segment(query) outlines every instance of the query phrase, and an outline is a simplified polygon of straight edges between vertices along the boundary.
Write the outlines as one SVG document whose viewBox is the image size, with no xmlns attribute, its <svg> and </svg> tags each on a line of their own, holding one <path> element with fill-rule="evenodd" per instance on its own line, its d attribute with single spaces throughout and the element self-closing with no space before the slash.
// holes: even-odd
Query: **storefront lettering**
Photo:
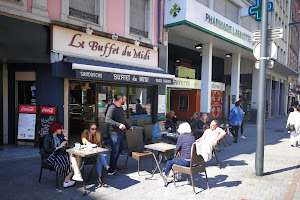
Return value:
<svg viewBox="0 0 300 200">
<path fill-rule="evenodd" d="M 129 49 L 129 45 L 126 46 L 124 50 L 120 50 L 120 47 L 113 43 L 108 42 L 104 44 L 100 44 L 99 41 L 89 41 L 88 43 L 88 47 L 86 48 L 90 48 L 91 51 L 96 51 L 101 52 L 100 57 L 110 57 L 112 54 L 119 55 L 119 54 L 123 56 L 130 57 L 138 59 L 146 60 L 150 60 L 150 50 L 144 51 L 139 51 L 135 49 L 131 50 Z M 81 34 L 75 34 L 68 45 L 69 46 L 77 48 L 81 48 L 84 49 L 85 47 L 86 42 L 82 40 L 80 40 L 81 36 Z M 123 51 L 122 52 L 122 53 L 119 52 Z"/>
<path fill-rule="evenodd" d="M 84 44 L 86 43 L 83 41 L 80 42 L 79 40 L 75 46 L 74 42 L 77 36 L 81 37 L 81 34 L 75 34 L 72 38 L 71 42 L 70 42 L 69 46 L 72 46 L 78 48 L 85 48 Z"/>
<path fill-rule="evenodd" d="M 139 76 L 139 81 L 142 82 L 149 82 L 149 77 Z"/>
<path fill-rule="evenodd" d="M 236 29 L 230 25 L 212 16 L 207 13 L 206 12 L 206 16 L 205 21 L 206 21 L 211 24 L 222 30 L 223 30 L 231 34 L 244 40 L 248 42 L 251 42 L 251 36 L 248 35 L 237 29 Z"/>
<path fill-rule="evenodd" d="M 158 83 L 162 83 L 162 79 L 156 79 L 157 84 Z"/>
<path fill-rule="evenodd" d="M 123 81 L 130 81 L 130 75 L 115 74 L 112 76 L 114 76 L 114 80 Z"/>
<path fill-rule="evenodd" d="M 213 89 L 219 89 L 220 86 L 216 84 L 212 84 L 211 87 Z"/>
<path fill-rule="evenodd" d="M 178 80 L 174 80 L 174 85 L 186 86 L 190 86 L 189 82 L 187 81 Z"/>
<path fill-rule="evenodd" d="M 171 80 L 169 79 L 163 79 L 163 83 L 170 84 L 171 84 Z"/>
<path fill-rule="evenodd" d="M 95 50 L 102 52 L 100 51 L 104 51 L 102 55 L 99 56 L 103 57 L 102 56 L 108 57 L 112 54 L 119 54 L 119 47 L 115 48 L 114 49 L 115 44 L 113 43 L 114 44 L 107 43 L 104 48 L 104 46 L 98 44 L 98 42 L 94 41 L 90 41 L 89 43 L 89 47 L 90 46 L 92 51 L 97 51 Z"/>
<path fill-rule="evenodd" d="M 81 71 L 80 74 L 81 77 L 85 77 L 96 78 L 100 78 L 101 80 L 102 76 L 102 73 L 90 72 L 85 72 Z"/>
</svg>

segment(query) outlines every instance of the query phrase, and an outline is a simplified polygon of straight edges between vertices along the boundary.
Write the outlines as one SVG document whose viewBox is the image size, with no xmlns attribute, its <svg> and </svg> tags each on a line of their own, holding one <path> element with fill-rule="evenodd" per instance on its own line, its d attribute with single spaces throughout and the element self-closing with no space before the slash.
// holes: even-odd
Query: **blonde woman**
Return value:
<svg viewBox="0 0 300 200">
<path fill-rule="evenodd" d="M 102 147 L 101 139 L 101 135 L 99 131 L 98 132 L 97 127 L 95 123 L 91 123 L 88 128 L 83 131 L 81 138 L 83 144 L 86 145 L 96 144 L 99 146 L 97 147 Z M 107 163 L 103 154 L 101 152 L 98 156 L 96 166 L 98 173 L 99 177 L 98 178 L 100 185 L 101 186 L 106 186 L 103 182 L 101 175 L 102 171 L 102 166 L 104 166 L 108 172 L 109 175 L 113 175 L 115 172 Z"/>
<path fill-rule="evenodd" d="M 205 128 L 206 130 L 206 127 L 210 125 L 210 122 L 209 124 L 207 113 L 202 113 L 200 120 L 198 123 L 198 129 L 203 129 L 205 125 Z"/>
</svg>

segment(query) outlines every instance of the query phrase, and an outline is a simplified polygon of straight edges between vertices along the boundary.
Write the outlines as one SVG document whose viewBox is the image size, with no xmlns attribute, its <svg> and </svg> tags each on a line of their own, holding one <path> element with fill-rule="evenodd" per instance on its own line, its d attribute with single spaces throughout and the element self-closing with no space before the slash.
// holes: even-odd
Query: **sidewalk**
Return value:
<svg viewBox="0 0 300 200">
<path fill-rule="evenodd" d="M 95 188 L 95 175 L 88 183 L 88 190 L 91 192 L 84 198 L 89 199 L 128 199 L 132 200 L 147 199 L 218 199 L 245 199 L 249 200 L 256 199 L 262 200 L 285 199 L 300 199 L 300 188 L 299 184 L 300 174 L 300 158 L 299 156 L 300 148 L 290 147 L 289 136 L 285 128 L 287 116 L 285 116 L 266 121 L 264 168 L 265 175 L 261 177 L 255 175 L 256 124 L 244 124 L 244 134 L 246 139 L 239 139 L 237 144 L 225 147 L 220 144 L 218 154 L 221 166 L 221 170 L 216 166 L 216 162 L 214 158 L 207 163 L 207 172 L 211 189 L 207 189 L 204 175 L 200 175 L 194 176 L 194 180 L 196 195 L 193 194 L 192 186 L 187 181 L 177 182 L 175 188 L 173 183 L 170 183 L 167 188 L 163 187 L 163 183 L 161 178 L 157 172 L 151 181 L 144 178 L 150 177 L 151 167 L 151 160 L 147 160 L 141 161 L 140 170 L 140 176 L 138 176 L 137 169 L 137 161 L 129 157 L 127 169 L 122 171 L 116 176 L 105 176 L 104 181 L 111 187 L 107 188 Z M 40 167 L 40 159 L 37 148 L 28 147 L 0 146 L 0 164 L 1 168 L 0 175 L 0 199 L 49 199 L 82 199 L 83 190 L 81 182 L 77 182 L 75 186 L 67 189 L 62 188 L 63 178 L 59 178 L 59 185 L 61 192 L 55 190 L 55 172 L 43 171 L 41 184 L 38 183 L 38 179 Z M 126 155 L 119 158 L 118 162 L 122 165 L 125 163 Z M 86 169 L 86 176 L 90 170 L 89 165 Z M 12 158 L 7 158 L 9 154 L 15 156 Z"/>
</svg>

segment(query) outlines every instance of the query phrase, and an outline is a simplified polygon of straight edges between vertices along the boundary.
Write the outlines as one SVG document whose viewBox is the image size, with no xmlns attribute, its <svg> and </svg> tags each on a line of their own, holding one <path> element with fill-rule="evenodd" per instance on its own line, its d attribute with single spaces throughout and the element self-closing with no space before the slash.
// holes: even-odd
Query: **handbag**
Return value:
<svg viewBox="0 0 300 200">
<path fill-rule="evenodd" d="M 287 130 L 290 131 L 295 131 L 295 125 L 292 124 L 288 124 L 287 126 Z"/>
<path fill-rule="evenodd" d="M 62 147 L 57 150 L 53 152 L 53 154 L 54 156 L 59 155 L 65 155 L 66 153 L 66 148 L 64 147 Z"/>
</svg>

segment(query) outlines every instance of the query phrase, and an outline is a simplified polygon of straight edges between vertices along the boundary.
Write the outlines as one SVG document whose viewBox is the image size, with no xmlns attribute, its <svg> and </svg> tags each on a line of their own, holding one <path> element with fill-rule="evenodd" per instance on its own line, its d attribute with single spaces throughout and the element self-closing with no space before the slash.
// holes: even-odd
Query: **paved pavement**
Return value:
<svg viewBox="0 0 300 200">
<path fill-rule="evenodd" d="M 173 183 L 170 183 L 167 188 L 163 187 L 163 183 L 158 173 L 154 175 L 153 180 L 145 180 L 150 177 L 151 167 L 151 160 L 142 161 L 140 167 L 141 171 L 139 176 L 137 172 L 137 162 L 129 157 L 128 168 L 120 171 L 119 175 L 111 176 L 106 175 L 104 181 L 111 187 L 107 188 L 96 188 L 95 175 L 88 183 L 89 194 L 84 199 L 101 199 L 105 200 L 124 199 L 136 200 L 145 199 L 230 199 L 264 200 L 283 199 L 289 200 L 294 199 L 300 199 L 300 158 L 299 156 L 300 148 L 291 147 L 289 141 L 289 135 L 285 129 L 285 125 L 287 117 L 285 116 L 266 121 L 264 168 L 265 175 L 260 177 L 255 176 L 255 158 L 256 128 L 255 124 L 244 124 L 244 133 L 246 139 L 239 139 L 237 144 L 225 147 L 221 144 L 219 147 L 221 151 L 218 154 L 221 165 L 221 170 L 216 166 L 216 162 L 214 158 L 207 163 L 207 172 L 211 189 L 207 189 L 205 180 L 203 175 L 198 175 L 194 177 L 195 187 L 197 194 L 193 194 L 192 186 L 187 181 L 177 182 L 175 188 Z M 40 158 L 38 153 L 38 149 L 26 146 L 21 146 L 17 148 L 14 146 L 0 146 L 0 191 L 0 199 L 82 199 L 83 190 L 81 182 L 77 182 L 74 187 L 64 189 L 62 187 L 63 177 L 59 179 L 59 191 L 55 191 L 55 173 L 47 170 L 43 171 L 42 180 L 39 185 L 38 180 L 40 165 Z M 125 162 L 126 156 L 122 156 L 119 160 L 121 164 Z"/>
</svg>

